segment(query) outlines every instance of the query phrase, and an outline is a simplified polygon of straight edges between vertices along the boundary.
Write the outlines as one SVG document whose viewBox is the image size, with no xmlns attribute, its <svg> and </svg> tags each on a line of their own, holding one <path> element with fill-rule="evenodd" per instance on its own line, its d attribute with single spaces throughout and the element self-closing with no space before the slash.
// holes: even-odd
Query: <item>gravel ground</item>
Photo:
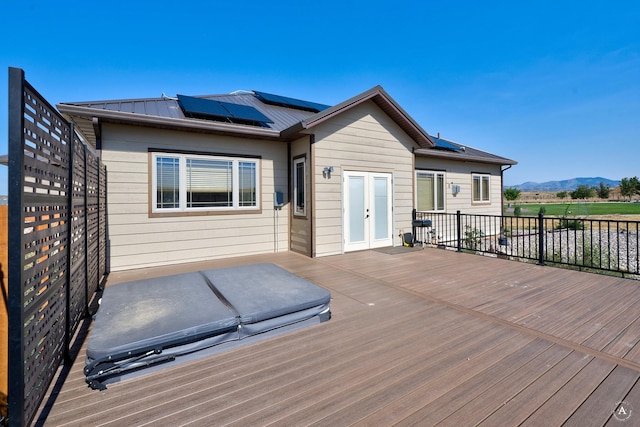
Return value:
<svg viewBox="0 0 640 427">
<path fill-rule="evenodd" d="M 633 274 L 640 274 L 640 246 L 639 232 L 623 230 L 616 231 L 604 230 L 576 230 L 562 229 L 545 233 L 545 260 L 558 262 L 625 272 Z M 509 237 L 507 246 L 498 246 L 498 252 L 504 254 L 512 256 L 524 256 L 537 259 L 539 234 L 534 232 Z"/>
</svg>

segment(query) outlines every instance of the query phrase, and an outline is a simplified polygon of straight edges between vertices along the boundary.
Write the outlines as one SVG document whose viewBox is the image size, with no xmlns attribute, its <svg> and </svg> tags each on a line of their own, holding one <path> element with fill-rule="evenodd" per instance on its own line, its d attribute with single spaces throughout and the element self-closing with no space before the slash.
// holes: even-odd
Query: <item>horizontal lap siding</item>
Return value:
<svg viewBox="0 0 640 427">
<path fill-rule="evenodd" d="M 389 172 L 393 174 L 394 217 L 393 222 L 394 243 L 398 244 L 400 232 L 411 229 L 411 215 L 413 192 L 413 160 L 412 149 L 415 145 L 414 141 L 391 119 L 372 102 L 367 102 L 352 109 L 329 121 L 314 128 L 316 141 L 313 148 L 315 183 L 315 255 L 322 256 L 342 253 L 342 172 L 347 171 Z M 329 178 L 323 176 L 323 169 L 328 166 L 334 166 L 334 171 Z"/>
<path fill-rule="evenodd" d="M 454 213 L 459 210 L 465 214 L 492 215 L 502 215 L 502 188 L 500 166 L 468 162 L 458 162 L 447 160 L 432 158 L 416 157 L 416 169 L 425 169 L 445 172 L 445 206 L 448 213 Z M 472 173 L 490 174 L 490 203 L 483 203 L 477 204 L 472 202 Z M 460 186 L 460 192 L 454 196 L 451 187 L 452 184 Z"/>
<path fill-rule="evenodd" d="M 180 263 L 276 251 L 276 217 L 273 207 L 273 193 L 277 190 L 287 194 L 287 150 L 285 144 L 278 142 L 253 141 L 248 139 L 236 139 L 228 137 L 115 125 L 104 125 L 102 158 L 108 170 L 108 217 L 110 252 L 110 266 L 112 271 Z M 194 216 L 150 218 L 148 214 L 149 208 L 149 148 L 218 154 L 260 156 L 261 213 L 240 213 Z M 288 249 L 288 204 L 278 214 L 278 250 L 283 251 Z"/>
</svg>

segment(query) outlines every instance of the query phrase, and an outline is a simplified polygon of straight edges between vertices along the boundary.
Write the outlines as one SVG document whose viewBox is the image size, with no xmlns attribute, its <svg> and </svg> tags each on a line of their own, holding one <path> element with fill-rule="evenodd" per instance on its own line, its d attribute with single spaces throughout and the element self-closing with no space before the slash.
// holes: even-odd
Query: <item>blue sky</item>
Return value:
<svg viewBox="0 0 640 427">
<path fill-rule="evenodd" d="M 52 103 L 95 100 L 137 98 L 181 94 L 198 95 L 255 89 L 332 105 L 379 84 L 428 132 L 520 162 L 505 173 L 505 185 L 594 176 L 616 179 L 640 175 L 640 1 L 433 1 L 266 1 L 221 2 L 196 0 L 185 3 L 173 1 L 46 2 L 42 0 L 20 0 L 2 4 L 3 24 L 0 28 L 0 98 L 0 154 L 7 154 L 7 67 L 24 68 L 27 80 Z M 0 168 L 0 194 L 6 194 L 7 167 Z"/>
</svg>

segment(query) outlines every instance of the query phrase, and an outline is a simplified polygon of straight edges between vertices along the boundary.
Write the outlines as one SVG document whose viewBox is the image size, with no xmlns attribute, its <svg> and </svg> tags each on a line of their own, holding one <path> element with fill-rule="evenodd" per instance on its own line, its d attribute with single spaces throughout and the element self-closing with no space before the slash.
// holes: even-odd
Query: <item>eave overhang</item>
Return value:
<svg viewBox="0 0 640 427">
<path fill-rule="evenodd" d="M 93 136 L 97 118 L 101 123 L 113 123 L 193 132 L 210 133 L 271 140 L 281 140 L 279 131 L 247 125 L 240 125 L 231 123 L 217 122 L 199 119 L 187 119 L 156 116 L 94 108 L 69 104 L 58 104 L 57 108 L 66 118 L 75 122 L 82 128 L 83 133 Z M 83 127 L 83 121 L 88 121 Z M 95 137 L 92 142 L 95 147 Z M 79 118 L 84 120 L 73 120 Z"/>
<path fill-rule="evenodd" d="M 432 149 L 418 149 L 414 150 L 414 155 L 421 157 L 426 157 L 444 159 L 467 162 L 501 165 L 518 165 L 517 161 L 485 153 L 478 155 L 467 153 L 462 153 L 450 152 L 442 150 Z"/>
</svg>

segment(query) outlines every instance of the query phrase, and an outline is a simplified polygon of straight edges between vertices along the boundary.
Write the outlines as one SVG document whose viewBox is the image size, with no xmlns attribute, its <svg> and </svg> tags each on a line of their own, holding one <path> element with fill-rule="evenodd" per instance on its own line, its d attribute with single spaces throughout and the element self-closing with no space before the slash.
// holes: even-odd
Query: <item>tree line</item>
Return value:
<svg viewBox="0 0 640 427">
<path fill-rule="evenodd" d="M 556 193 L 556 197 L 563 199 L 569 196 L 573 199 L 585 199 L 597 197 L 604 199 L 609 198 L 611 190 L 610 186 L 600 182 L 599 187 L 591 187 L 583 184 L 583 185 L 578 186 L 573 192 L 563 191 Z M 630 200 L 634 195 L 640 195 L 640 181 L 637 176 L 630 178 L 622 178 L 620 185 L 620 192 L 621 196 Z M 504 196 L 509 201 L 515 201 L 520 197 L 521 191 L 515 188 L 511 187 L 504 190 Z"/>
</svg>

